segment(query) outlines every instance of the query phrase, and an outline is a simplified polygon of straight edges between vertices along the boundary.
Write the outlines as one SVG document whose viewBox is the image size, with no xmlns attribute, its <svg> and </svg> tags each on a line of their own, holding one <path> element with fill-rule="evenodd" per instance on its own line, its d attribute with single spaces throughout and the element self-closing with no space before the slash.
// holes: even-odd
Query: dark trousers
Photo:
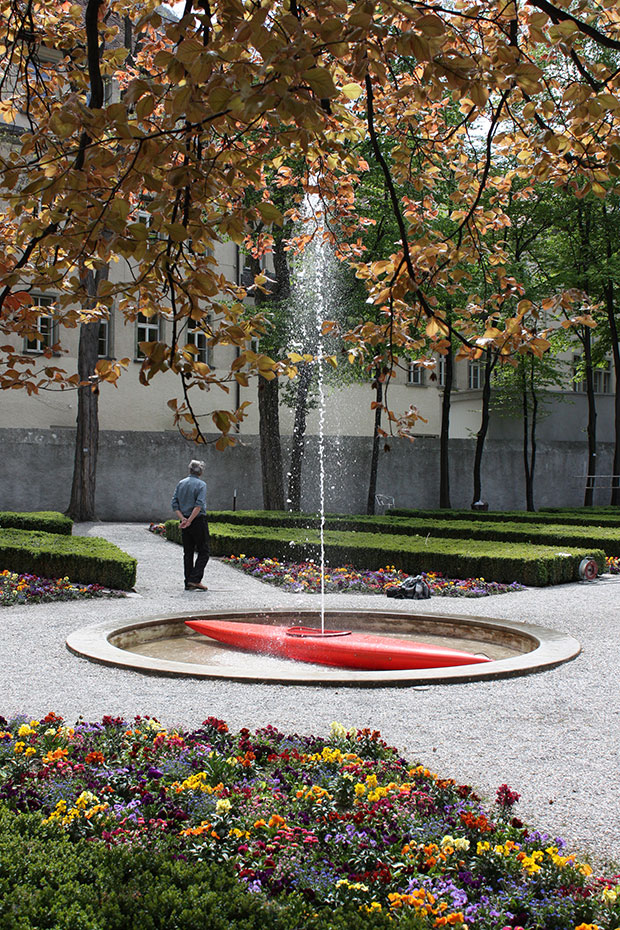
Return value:
<svg viewBox="0 0 620 930">
<path fill-rule="evenodd" d="M 185 583 L 201 583 L 205 567 L 209 559 L 209 531 L 206 516 L 198 515 L 186 529 L 181 529 L 184 557 L 184 567 Z"/>
</svg>

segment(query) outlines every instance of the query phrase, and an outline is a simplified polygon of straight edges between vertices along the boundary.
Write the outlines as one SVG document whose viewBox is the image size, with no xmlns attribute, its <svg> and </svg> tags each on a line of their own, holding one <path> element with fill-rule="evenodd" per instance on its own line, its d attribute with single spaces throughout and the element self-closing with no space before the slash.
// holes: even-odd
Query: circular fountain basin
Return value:
<svg viewBox="0 0 620 930">
<path fill-rule="evenodd" d="M 371 610 L 345 611 L 325 611 L 325 627 L 375 633 L 426 642 L 487 656 L 491 661 L 475 665 L 422 669 L 367 671 L 329 667 L 246 652 L 219 643 L 193 631 L 185 625 L 185 620 L 199 618 L 290 626 L 321 626 L 319 611 L 271 609 L 263 612 L 216 611 L 143 618 L 119 625 L 118 621 L 85 627 L 71 634 L 66 641 L 68 650 L 92 661 L 155 675 L 234 680 L 252 683 L 281 683 L 335 686 L 375 686 L 453 683 L 500 678 L 531 673 L 558 665 L 577 656 L 581 645 L 568 635 L 534 625 L 460 615 L 442 616 Z"/>
</svg>

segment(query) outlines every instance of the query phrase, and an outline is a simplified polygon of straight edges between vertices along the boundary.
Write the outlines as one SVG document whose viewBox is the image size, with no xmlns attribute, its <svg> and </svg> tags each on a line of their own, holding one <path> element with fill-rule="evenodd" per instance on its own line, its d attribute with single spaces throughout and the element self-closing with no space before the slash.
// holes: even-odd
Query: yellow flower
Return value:
<svg viewBox="0 0 620 930">
<path fill-rule="evenodd" d="M 17 755 L 18 754 L 22 753 L 25 747 L 25 743 L 22 741 L 20 741 L 16 743 L 15 742 L 14 751 Z"/>
<path fill-rule="evenodd" d="M 217 802 L 215 807 L 216 813 L 226 813 L 231 810 L 232 804 L 228 798 L 220 798 Z"/>
</svg>

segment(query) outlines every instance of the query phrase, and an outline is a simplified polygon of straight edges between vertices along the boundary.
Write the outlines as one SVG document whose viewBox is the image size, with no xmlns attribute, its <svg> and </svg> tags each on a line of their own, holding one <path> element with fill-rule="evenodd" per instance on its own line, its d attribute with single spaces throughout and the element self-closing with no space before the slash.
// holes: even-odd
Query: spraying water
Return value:
<svg viewBox="0 0 620 930">
<path fill-rule="evenodd" d="M 301 254 L 293 276 L 294 328 L 291 332 L 291 346 L 314 357 L 318 414 L 318 466 L 320 534 L 320 600 L 321 632 L 325 631 L 325 506 L 326 502 L 325 485 L 325 426 L 326 404 L 325 365 L 326 352 L 323 325 L 327 318 L 333 318 L 332 296 L 331 291 L 337 275 L 336 262 L 331 248 L 325 239 L 323 206 L 318 194 L 306 194 L 304 205 L 304 234 L 314 235 Z"/>
</svg>

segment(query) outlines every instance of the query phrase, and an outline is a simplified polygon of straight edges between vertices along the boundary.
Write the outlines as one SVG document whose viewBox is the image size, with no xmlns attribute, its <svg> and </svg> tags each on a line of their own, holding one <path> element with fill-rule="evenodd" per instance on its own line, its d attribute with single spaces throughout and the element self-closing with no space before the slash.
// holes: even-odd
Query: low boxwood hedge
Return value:
<svg viewBox="0 0 620 930">
<path fill-rule="evenodd" d="M 351 564 L 358 569 L 377 570 L 389 564 L 410 574 L 422 572 L 438 572 L 449 577 L 483 577 L 489 580 L 509 583 L 514 581 L 533 586 L 542 586 L 578 580 L 580 563 L 584 557 L 593 557 L 602 571 L 605 564 L 605 553 L 597 548 L 562 548 L 538 545 L 465 539 L 447 539 L 432 537 L 325 530 L 325 556 L 331 565 Z M 320 559 L 320 539 L 317 530 L 307 529 L 226 524 L 217 522 L 211 525 L 211 550 L 213 555 L 223 556 L 244 554 L 261 558 L 270 557 L 282 560 Z M 181 538 L 178 521 L 166 522 L 166 537 L 179 543 Z"/>
<path fill-rule="evenodd" d="M 468 522 L 487 523 L 510 521 L 511 523 L 556 524 L 587 526 L 620 526 L 620 508 L 612 508 L 608 510 L 587 508 L 571 510 L 542 510 L 538 512 L 508 511 L 487 511 L 477 512 L 469 510 L 421 510 L 401 508 L 392 508 L 386 511 L 386 516 L 412 519 L 463 520 Z"/>
<path fill-rule="evenodd" d="M 63 535 L 72 535 L 73 522 L 70 518 L 59 512 L 49 511 L 40 511 L 38 512 L 0 512 L 0 528 L 10 528 L 41 531 Z"/>
<path fill-rule="evenodd" d="M 133 588 L 136 578 L 136 560 L 113 544 L 101 538 L 96 537 L 66 536 L 43 532 L 12 529 L 0 529 L 0 567 L 18 573 L 31 573 L 47 578 L 69 577 L 73 582 L 97 583 L 106 587 L 124 590 Z"/>
<path fill-rule="evenodd" d="M 468 513 L 469 519 L 460 518 L 450 521 L 443 515 L 438 519 L 430 519 L 419 516 L 378 515 L 374 516 L 338 514 L 326 515 L 325 525 L 327 529 L 357 532 L 369 532 L 454 538 L 492 540 L 507 542 L 522 542 L 553 546 L 603 549 L 607 556 L 620 556 L 620 526 L 606 525 L 601 526 L 565 524 L 559 521 L 523 522 L 508 520 L 513 515 L 506 513 L 501 521 L 479 521 L 475 515 Z M 226 523 L 233 525 L 251 525 L 316 529 L 320 525 L 316 515 L 251 511 L 232 512 L 219 511 L 208 514 L 211 524 Z"/>
<path fill-rule="evenodd" d="M 332 930 L 376 930 L 393 926 L 390 913 L 368 913 L 355 904 L 345 908 L 308 902 L 301 893 L 278 896 L 277 900 L 247 890 L 236 877 L 233 863 L 189 861 L 175 849 L 173 838 L 162 837 L 157 846 L 134 847 L 128 844 L 108 845 L 83 838 L 72 840 L 58 829 L 43 825 L 39 813 L 14 814 L 0 805 L 0 930 L 186 930 Z M 414 911 L 397 922 L 405 930 L 417 930 L 420 924 Z"/>
<path fill-rule="evenodd" d="M 571 547 L 603 549 L 607 556 L 620 556 L 620 526 L 568 525 L 560 523 L 543 524 L 511 522 L 483 522 L 459 520 L 435 520 L 420 518 L 377 517 L 367 520 L 338 520 L 338 526 L 352 530 L 360 530 L 398 534 L 481 540 L 495 540 L 499 542 L 530 543 L 564 548 Z M 330 529 L 335 524 L 329 523 Z"/>
</svg>

